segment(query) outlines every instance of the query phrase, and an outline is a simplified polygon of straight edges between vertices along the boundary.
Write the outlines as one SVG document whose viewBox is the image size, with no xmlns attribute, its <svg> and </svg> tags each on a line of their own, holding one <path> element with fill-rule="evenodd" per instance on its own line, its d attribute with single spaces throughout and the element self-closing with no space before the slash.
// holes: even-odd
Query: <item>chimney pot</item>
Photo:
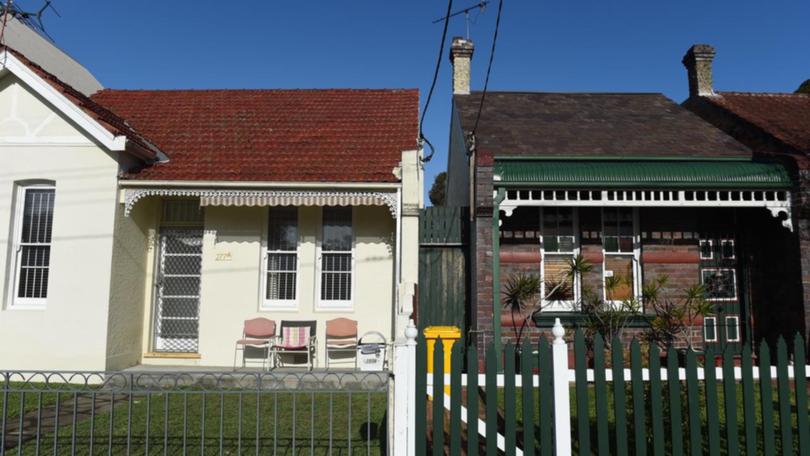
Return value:
<svg viewBox="0 0 810 456">
<path fill-rule="evenodd" d="M 468 95 L 470 92 L 470 76 L 471 60 L 474 50 L 474 46 L 472 41 L 459 37 L 454 37 L 452 41 L 450 52 L 450 60 L 453 66 L 453 95 L 459 94 Z"/>
<path fill-rule="evenodd" d="M 688 75 L 689 91 L 690 97 L 703 96 L 710 96 L 715 94 L 713 87 L 712 63 L 716 53 L 715 48 L 707 44 L 695 44 L 687 51 L 682 60 L 683 65 L 686 67 Z"/>
</svg>

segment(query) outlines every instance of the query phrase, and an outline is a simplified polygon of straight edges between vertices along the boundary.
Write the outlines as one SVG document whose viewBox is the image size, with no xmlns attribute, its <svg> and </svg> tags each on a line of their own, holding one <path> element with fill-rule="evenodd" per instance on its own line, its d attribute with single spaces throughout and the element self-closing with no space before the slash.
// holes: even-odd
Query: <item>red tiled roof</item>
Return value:
<svg viewBox="0 0 810 456">
<path fill-rule="evenodd" d="M 721 92 L 716 96 L 703 97 L 708 101 L 738 116 L 754 125 L 783 143 L 800 151 L 810 152 L 810 95 L 806 94 L 778 93 L 755 93 Z"/>
<path fill-rule="evenodd" d="M 397 181 L 392 172 L 401 160 L 401 151 L 416 148 L 418 113 L 418 90 L 148 90 L 105 90 L 92 94 L 92 99 L 126 119 L 170 157 L 168 162 L 155 164 L 129 174 L 126 178 L 148 180 L 335 182 L 382 182 Z"/>
<path fill-rule="evenodd" d="M 157 157 L 157 150 L 141 133 L 136 130 L 123 119 L 97 103 L 44 69 L 21 53 L 7 46 L 0 45 L 0 51 L 7 50 L 36 74 L 97 122 L 115 136 L 125 136 L 139 147 L 136 153 L 143 156 L 141 158 L 153 159 Z"/>
</svg>

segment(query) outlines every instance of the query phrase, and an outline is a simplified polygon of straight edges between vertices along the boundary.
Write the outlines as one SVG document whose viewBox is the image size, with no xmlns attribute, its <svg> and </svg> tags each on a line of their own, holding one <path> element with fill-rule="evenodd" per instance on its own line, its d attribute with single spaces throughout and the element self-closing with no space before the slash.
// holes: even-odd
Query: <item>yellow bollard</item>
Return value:
<svg viewBox="0 0 810 456">
<path fill-rule="evenodd" d="M 444 358 L 443 363 L 444 375 L 450 374 L 451 364 L 451 350 L 455 342 L 461 339 L 461 332 L 460 328 L 453 326 L 431 326 L 424 329 L 424 333 L 427 345 L 427 369 L 428 373 L 433 373 L 433 357 L 436 340 L 441 337 L 443 348 L 443 352 Z M 445 386 L 445 393 L 450 395 L 450 387 L 449 384 Z"/>
</svg>

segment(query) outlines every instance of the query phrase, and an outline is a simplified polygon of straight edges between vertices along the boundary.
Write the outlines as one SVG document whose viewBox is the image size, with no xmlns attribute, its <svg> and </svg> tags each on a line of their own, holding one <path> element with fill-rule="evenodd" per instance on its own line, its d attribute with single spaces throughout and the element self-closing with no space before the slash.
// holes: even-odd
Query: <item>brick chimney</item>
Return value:
<svg viewBox="0 0 810 456">
<path fill-rule="evenodd" d="M 452 41 L 450 52 L 450 58 L 453 68 L 453 95 L 459 94 L 466 95 L 470 94 L 470 66 L 474 48 L 473 42 L 461 37 L 454 37 Z"/>
<path fill-rule="evenodd" d="M 682 60 L 683 65 L 686 67 L 688 75 L 689 91 L 690 97 L 714 95 L 712 75 L 712 63 L 715 56 L 715 50 L 711 45 L 705 44 L 694 44 L 686 53 Z"/>
</svg>

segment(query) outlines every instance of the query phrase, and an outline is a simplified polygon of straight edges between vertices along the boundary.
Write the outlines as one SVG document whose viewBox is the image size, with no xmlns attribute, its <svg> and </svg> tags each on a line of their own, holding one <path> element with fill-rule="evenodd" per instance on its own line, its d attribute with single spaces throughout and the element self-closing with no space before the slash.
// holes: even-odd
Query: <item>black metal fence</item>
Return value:
<svg viewBox="0 0 810 456">
<path fill-rule="evenodd" d="M 298 373 L 156 372 L 28 372 L 6 371 L 2 374 L 1 405 L 0 455 L 79 454 L 172 454 L 306 454 L 371 455 L 386 454 L 389 372 L 302 372 Z"/>
</svg>

